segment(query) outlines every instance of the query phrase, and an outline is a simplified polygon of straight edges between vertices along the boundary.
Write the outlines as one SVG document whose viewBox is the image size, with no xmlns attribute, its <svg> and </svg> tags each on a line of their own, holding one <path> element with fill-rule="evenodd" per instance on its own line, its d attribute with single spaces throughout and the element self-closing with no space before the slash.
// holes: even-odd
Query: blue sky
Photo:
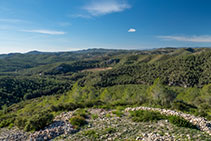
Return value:
<svg viewBox="0 0 211 141">
<path fill-rule="evenodd" d="M 182 47 L 186 46 L 191 47 L 207 47 L 211 46 L 211 0 L 0 0 L 0 53 L 21 52 L 27 52 L 32 50 L 47 51 L 67 51 L 91 48 L 128 49 L 149 49 L 163 47 Z"/>
</svg>

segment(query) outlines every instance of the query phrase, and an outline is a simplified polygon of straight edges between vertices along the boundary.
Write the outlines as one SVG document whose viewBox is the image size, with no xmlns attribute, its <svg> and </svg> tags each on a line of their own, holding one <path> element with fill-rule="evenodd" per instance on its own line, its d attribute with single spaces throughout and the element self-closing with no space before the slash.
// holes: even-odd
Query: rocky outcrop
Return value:
<svg viewBox="0 0 211 141">
<path fill-rule="evenodd" d="M 183 118 L 187 120 L 192 123 L 192 124 L 197 126 L 200 130 L 205 132 L 209 134 L 210 136 L 211 134 L 211 121 L 207 121 L 206 119 L 202 117 L 198 117 L 188 114 L 183 113 L 181 112 L 170 110 L 157 108 L 143 107 L 138 107 L 134 108 L 127 108 L 126 107 L 125 112 L 132 111 L 140 110 L 155 111 L 162 113 L 160 114 L 171 115 L 178 116 Z"/>
</svg>

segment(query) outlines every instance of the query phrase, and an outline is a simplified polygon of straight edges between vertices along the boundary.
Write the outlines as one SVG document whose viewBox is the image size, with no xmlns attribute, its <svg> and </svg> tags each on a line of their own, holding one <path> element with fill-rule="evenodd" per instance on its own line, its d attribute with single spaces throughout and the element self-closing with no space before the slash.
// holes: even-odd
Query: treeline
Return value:
<svg viewBox="0 0 211 141">
<path fill-rule="evenodd" d="M 211 66 L 211 52 L 203 52 L 203 53 L 187 55 L 183 56 L 171 57 L 166 60 L 158 61 L 151 63 L 133 63 L 129 65 L 124 64 L 106 72 L 102 72 L 98 74 L 94 74 L 89 76 L 81 82 L 85 82 L 84 85 L 89 84 L 99 87 L 104 87 L 117 85 L 122 84 L 120 85 L 129 84 L 146 84 L 151 85 L 156 78 L 160 78 L 163 84 L 171 86 L 192 87 L 196 86 L 198 87 L 202 87 L 207 84 L 211 83 L 211 72 L 210 74 Z"/>
<path fill-rule="evenodd" d="M 59 93 L 61 94 L 71 88 L 71 84 L 77 81 L 80 86 L 92 86 L 98 89 L 118 85 L 135 84 L 152 85 L 155 79 L 158 77 L 163 84 L 171 86 L 190 87 L 202 87 L 207 84 L 211 83 L 211 76 L 210 72 L 211 68 L 211 51 L 208 49 L 170 49 L 161 49 L 149 51 L 132 51 L 110 50 L 97 49 L 74 52 L 54 53 L 31 52 L 26 54 L 13 54 L 1 56 L 0 63 L 0 73 L 0 106 L 5 105 L 3 104 L 9 105 L 25 100 Z M 112 67 L 112 70 L 110 70 L 99 72 L 82 72 L 83 70 L 93 68 L 104 68 L 107 67 Z M 9 73 L 1 72 L 4 67 L 11 71 L 18 70 L 17 72 L 11 72 Z"/>
<path fill-rule="evenodd" d="M 62 94 L 66 91 L 70 89 L 71 89 L 71 81 L 55 79 L 53 78 L 49 78 L 33 77 L 29 78 L 25 77 L 0 77 L 0 106 L 5 105 L 9 106 L 9 105 L 20 102 L 21 101 L 48 95 L 57 94 L 59 93 Z"/>
<path fill-rule="evenodd" d="M 206 116 L 211 120 L 211 116 L 209 112 L 211 112 L 211 84 L 205 85 L 201 88 L 193 87 L 188 88 L 174 87 L 170 87 L 162 84 L 162 83 L 158 77 L 150 86 L 141 84 L 119 85 L 97 89 L 91 86 L 85 86 L 83 87 L 79 86 L 79 83 L 75 83 L 72 89 L 68 95 L 70 100 L 75 103 L 79 102 L 84 103 L 91 101 L 95 101 L 98 100 L 109 105 L 133 105 L 138 104 L 140 105 L 147 104 L 151 106 L 155 106 L 175 109 L 188 112 L 193 112 L 202 116 Z"/>
<path fill-rule="evenodd" d="M 117 106 L 140 106 L 138 105 L 146 106 L 164 108 L 168 108 L 185 112 L 193 114 L 198 116 L 202 116 L 210 120 L 211 118 L 210 111 L 211 113 L 211 93 L 210 91 L 211 85 L 206 85 L 202 88 L 186 88 L 186 89 L 179 87 L 170 87 L 162 84 L 160 79 L 156 79 L 152 86 L 132 84 L 128 85 L 119 85 L 103 88 L 96 88 L 92 86 L 87 86 L 81 87 L 78 82 L 75 83 L 70 91 L 61 95 L 56 95 L 37 98 L 20 102 L 9 107 L 3 106 L 0 112 L 0 127 L 11 126 L 16 126 L 27 131 L 31 131 L 38 130 L 44 127 L 52 121 L 53 117 L 63 111 L 67 111 L 74 110 L 78 108 L 94 107 L 111 109 Z M 40 122 L 42 124 L 36 124 Z"/>
</svg>

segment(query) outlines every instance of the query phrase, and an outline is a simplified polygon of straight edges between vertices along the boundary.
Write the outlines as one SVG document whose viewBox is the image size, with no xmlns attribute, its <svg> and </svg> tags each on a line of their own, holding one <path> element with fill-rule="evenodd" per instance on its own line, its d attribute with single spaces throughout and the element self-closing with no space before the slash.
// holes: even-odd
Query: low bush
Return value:
<svg viewBox="0 0 211 141">
<path fill-rule="evenodd" d="M 57 106 L 53 105 L 50 107 L 51 111 L 57 112 L 60 111 L 71 111 L 76 109 L 80 107 L 81 106 L 73 103 L 68 103 L 64 104 L 60 103 L 61 104 L 55 105 Z"/>
<path fill-rule="evenodd" d="M 111 118 L 112 117 L 108 112 L 106 115 L 107 118 Z"/>
<path fill-rule="evenodd" d="M 163 115 L 158 112 L 150 111 L 139 110 L 137 111 L 132 111 L 130 112 L 130 116 L 131 116 L 133 121 L 138 122 L 143 122 L 154 121 L 166 119 L 171 123 L 179 127 L 183 127 L 197 129 L 197 127 L 188 121 L 181 117 L 177 116 L 169 116 Z"/>
<path fill-rule="evenodd" d="M 52 124 L 53 119 L 53 115 L 49 113 L 46 112 L 44 113 L 37 114 L 32 117 L 28 120 L 27 120 L 26 124 L 24 128 L 25 131 L 37 131 L 44 128 L 46 126 L 50 124 L 51 122 Z"/>
<path fill-rule="evenodd" d="M 133 121 L 138 122 L 142 122 L 155 121 L 159 120 L 164 119 L 167 117 L 163 115 L 162 116 L 159 112 L 149 111 L 140 110 L 136 111 L 132 111 L 130 112 L 130 116 L 131 116 Z"/>
<path fill-rule="evenodd" d="M 26 119 L 22 117 L 17 117 L 14 123 L 15 125 L 16 126 L 21 129 L 24 129 L 25 125 L 26 125 L 27 119 Z"/>
<path fill-rule="evenodd" d="M 90 107 L 88 108 L 92 107 L 95 107 L 100 106 L 105 104 L 101 101 L 97 100 L 93 100 L 89 101 L 86 101 L 80 104 L 84 106 L 82 107 Z"/>
<path fill-rule="evenodd" d="M 175 109 L 185 112 L 191 112 L 191 111 L 196 109 L 198 108 L 193 105 L 189 104 L 188 104 L 182 101 L 175 101 L 173 102 L 171 107 L 173 108 L 171 109 Z"/>
<path fill-rule="evenodd" d="M 69 121 L 70 121 L 71 124 L 77 128 L 84 126 L 86 123 L 87 125 L 87 122 L 84 117 L 78 115 L 76 116 L 71 117 Z"/>
<path fill-rule="evenodd" d="M 119 117 L 121 117 L 125 114 L 123 112 L 119 110 L 114 110 L 116 111 L 112 111 L 112 113 Z"/>
<path fill-rule="evenodd" d="M 95 130 L 86 130 L 88 131 L 84 131 L 83 135 L 88 137 L 92 139 L 96 139 L 100 137 L 99 136 Z"/>
<path fill-rule="evenodd" d="M 14 127 L 14 124 L 12 123 L 10 123 L 8 127 L 8 129 L 10 129 Z"/>
<path fill-rule="evenodd" d="M 211 119 L 211 115 L 208 114 L 208 112 L 200 109 L 200 110 L 195 111 L 194 115 L 202 117 L 204 117 L 208 120 L 210 121 Z"/>
<path fill-rule="evenodd" d="M 14 118 L 10 118 L 5 120 L 4 119 L 1 123 L 0 121 L 0 128 L 6 127 L 13 123 L 15 119 Z"/>
<path fill-rule="evenodd" d="M 96 114 L 92 114 L 91 117 L 93 120 L 97 119 L 98 117 L 98 115 Z"/>
<path fill-rule="evenodd" d="M 168 116 L 168 121 L 173 124 L 179 127 L 185 127 L 190 128 L 197 129 L 197 127 L 188 121 L 181 117 L 175 116 Z"/>
<path fill-rule="evenodd" d="M 110 127 L 108 128 L 107 128 L 104 130 L 105 134 L 109 134 L 117 132 L 116 131 L 116 129 L 111 127 Z"/>
<path fill-rule="evenodd" d="M 84 119 L 89 118 L 89 114 L 90 114 L 87 110 L 83 109 L 77 109 L 73 114 L 73 116 L 80 116 L 86 118 Z"/>
</svg>

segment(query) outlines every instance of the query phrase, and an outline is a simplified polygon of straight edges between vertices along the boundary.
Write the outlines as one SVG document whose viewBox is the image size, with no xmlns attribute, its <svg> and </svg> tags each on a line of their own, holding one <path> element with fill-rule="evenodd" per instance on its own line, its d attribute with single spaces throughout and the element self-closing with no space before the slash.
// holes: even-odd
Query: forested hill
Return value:
<svg viewBox="0 0 211 141">
<path fill-rule="evenodd" d="M 119 50 L 93 49 L 70 52 L 51 52 L 53 53 L 33 51 L 24 54 L 18 53 L 0 55 L 0 128 L 9 127 L 17 127 L 26 131 L 38 131 L 53 123 L 53 118 L 65 111 L 72 111 L 81 108 L 85 108 L 92 107 L 96 108 L 113 109 L 117 107 L 117 111 L 115 113 L 121 117 L 121 113 L 118 108 L 120 105 L 120 109 L 131 106 L 143 106 L 165 108 L 192 114 L 203 117 L 209 120 L 211 119 L 211 48 L 161 48 L 152 50 Z M 175 122 L 187 123 L 183 120 L 179 122 L 176 117 Z M 179 125 L 186 128 L 186 125 Z"/>
<path fill-rule="evenodd" d="M 53 53 L 33 51 L 23 54 L 17 53 L 4 55 L 0 55 L 0 105 L 16 103 L 25 99 L 30 99 L 47 95 L 62 93 L 69 91 L 74 83 L 77 82 L 82 86 L 90 85 L 98 88 L 118 85 L 133 84 L 138 84 L 151 85 L 157 77 L 162 83 L 170 86 L 193 87 L 202 87 L 207 84 L 211 83 L 211 49 L 207 48 L 163 48 L 159 49 L 142 51 L 140 50 L 119 50 L 93 49 L 70 52 L 51 52 Z"/>
<path fill-rule="evenodd" d="M 63 62 L 70 63 L 73 61 L 93 60 L 97 60 L 97 61 L 110 59 L 112 57 L 116 55 L 131 54 L 157 54 L 168 53 L 176 49 L 166 49 L 162 50 L 162 49 L 155 51 L 146 51 L 126 50 L 119 50 L 99 49 L 89 49 L 87 50 L 76 51 L 70 52 L 46 52 L 32 51 L 24 54 L 18 53 L 4 54 L 0 55 L 0 72 L 12 72 L 24 69 L 36 67 L 42 65 L 46 65 Z"/>
</svg>

